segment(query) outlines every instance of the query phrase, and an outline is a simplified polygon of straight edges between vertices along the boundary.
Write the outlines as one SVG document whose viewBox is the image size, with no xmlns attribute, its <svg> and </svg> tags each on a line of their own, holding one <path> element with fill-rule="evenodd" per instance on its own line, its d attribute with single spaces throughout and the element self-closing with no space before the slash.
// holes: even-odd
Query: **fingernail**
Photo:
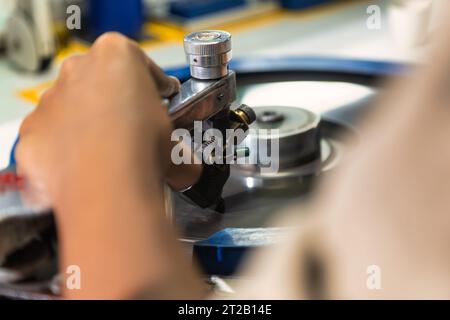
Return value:
<svg viewBox="0 0 450 320">
<path fill-rule="evenodd" d="M 174 81 L 170 81 L 170 87 L 169 87 L 167 96 L 171 96 L 174 95 L 179 92 L 181 85 L 180 81 L 176 77 L 172 76 L 169 76 L 170 78 L 176 80 Z"/>
</svg>

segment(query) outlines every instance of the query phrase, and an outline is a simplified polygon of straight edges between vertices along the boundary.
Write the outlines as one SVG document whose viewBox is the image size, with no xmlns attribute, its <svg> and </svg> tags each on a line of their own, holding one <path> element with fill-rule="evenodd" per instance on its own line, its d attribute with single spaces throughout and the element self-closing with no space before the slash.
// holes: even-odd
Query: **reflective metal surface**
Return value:
<svg viewBox="0 0 450 320">
<path fill-rule="evenodd" d="M 320 124 L 321 120 L 320 115 L 302 108 L 279 106 L 258 106 L 252 108 L 256 114 L 257 120 L 250 127 L 251 130 L 244 144 L 250 151 L 250 155 L 247 162 L 249 165 L 241 165 L 243 170 L 255 171 L 260 171 L 264 168 L 270 170 L 290 168 L 309 163 L 320 158 L 321 150 Z"/>
<path fill-rule="evenodd" d="M 322 137 L 320 143 L 321 155 L 319 160 L 302 165 L 289 167 L 273 175 L 265 175 L 256 170 L 232 165 L 230 178 L 224 189 L 225 213 L 218 213 L 208 209 L 201 209 L 176 195 L 174 196 L 175 221 L 185 241 L 192 241 L 206 238 L 218 231 L 228 227 L 241 228 L 254 228 L 264 226 L 278 215 L 286 207 L 294 203 L 307 201 L 318 177 L 338 166 L 345 159 L 349 141 L 345 137 L 355 137 L 355 132 L 341 122 L 349 119 L 359 110 L 365 108 L 377 93 L 375 89 L 364 85 L 342 82 L 312 81 L 281 81 L 265 83 L 248 83 L 238 86 L 238 92 L 237 103 L 246 103 L 258 110 L 258 106 L 271 106 L 274 110 L 281 109 L 286 106 L 296 108 L 304 108 L 322 116 L 320 128 Z M 299 145 L 293 145 L 289 150 L 291 154 L 300 153 L 303 148 Z M 347 109 L 350 108 L 348 112 L 333 118 L 333 112 Z M 299 211 L 299 215 L 308 214 L 304 211 Z"/>
<path fill-rule="evenodd" d="M 307 201 L 314 188 L 317 178 L 337 166 L 345 158 L 348 145 L 342 136 L 353 136 L 354 132 L 347 128 L 328 121 L 322 121 L 322 157 L 320 161 L 284 170 L 275 175 L 262 175 L 258 172 L 244 171 L 236 165 L 231 165 L 231 176 L 224 188 L 223 196 L 225 203 L 225 213 L 219 213 L 209 209 L 202 209 L 195 205 L 186 201 L 178 195 L 174 194 L 175 223 L 185 241 L 193 241 L 207 238 L 216 232 L 228 227 L 239 228 L 256 228 L 265 226 L 284 210 L 282 209 L 294 203 Z M 300 216 L 308 212 L 299 211 Z M 294 148 L 291 152 L 297 152 Z"/>
<path fill-rule="evenodd" d="M 191 129 L 195 121 L 203 121 L 212 117 L 233 102 L 236 98 L 236 74 L 231 70 L 225 77 L 218 80 L 206 80 L 190 79 L 182 84 L 180 92 L 170 100 L 169 107 L 169 113 L 176 128 L 182 128 Z"/>
<path fill-rule="evenodd" d="M 192 77 L 198 79 L 217 79 L 225 76 L 228 72 L 228 64 L 231 60 L 232 54 L 231 34 L 227 32 L 218 30 L 210 30 L 206 31 L 194 32 L 186 36 L 184 40 L 184 47 L 186 54 L 187 60 L 190 66 L 190 72 Z"/>
<path fill-rule="evenodd" d="M 358 84 L 343 82 L 311 81 L 282 81 L 278 82 L 247 84 L 238 86 L 238 102 L 247 104 L 254 107 L 263 106 L 285 106 L 300 107 L 319 114 L 341 107 L 360 102 L 373 98 L 377 91 L 374 88 Z"/>
</svg>

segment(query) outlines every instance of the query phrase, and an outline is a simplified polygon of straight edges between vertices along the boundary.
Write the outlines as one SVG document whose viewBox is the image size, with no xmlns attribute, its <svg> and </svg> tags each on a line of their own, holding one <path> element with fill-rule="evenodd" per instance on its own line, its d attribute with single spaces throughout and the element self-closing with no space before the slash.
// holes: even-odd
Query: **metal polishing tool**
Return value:
<svg viewBox="0 0 450 320">
<path fill-rule="evenodd" d="M 250 107 L 243 105 L 235 109 L 230 108 L 236 97 L 236 76 L 234 71 L 228 69 L 228 65 L 231 60 L 232 54 L 231 36 L 228 32 L 216 30 L 209 30 L 205 31 L 194 32 L 186 36 L 184 40 L 184 47 L 192 78 L 182 84 L 179 94 L 172 98 L 169 105 L 169 113 L 176 128 L 192 129 L 195 121 L 201 121 L 205 123 L 205 127 L 219 130 L 223 137 L 227 136 L 227 130 L 242 130 L 247 133 L 250 124 L 256 120 L 256 115 Z M 220 161 L 223 163 L 204 164 L 202 175 L 196 184 L 184 192 L 185 196 L 202 208 L 211 208 L 219 212 L 224 212 L 225 208 L 222 193 L 224 187 L 230 176 L 230 166 L 227 161 Z M 231 144 L 236 145 L 241 144 L 245 136 L 239 141 L 228 141 L 223 138 L 223 148 Z M 245 152 L 237 156 L 247 156 Z M 208 142 L 203 146 L 207 146 Z"/>
<path fill-rule="evenodd" d="M 52 29 L 51 6 L 50 0 L 17 0 L 16 5 L 8 20 L 4 37 L 7 56 L 9 60 L 17 69 L 29 72 L 38 72 L 46 70 L 49 66 L 55 54 L 56 50 L 55 40 Z"/>
</svg>

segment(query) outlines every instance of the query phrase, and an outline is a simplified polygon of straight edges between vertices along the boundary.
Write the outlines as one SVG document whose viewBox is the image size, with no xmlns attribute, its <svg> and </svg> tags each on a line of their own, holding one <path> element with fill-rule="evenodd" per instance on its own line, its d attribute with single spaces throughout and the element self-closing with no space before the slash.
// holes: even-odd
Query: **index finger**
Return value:
<svg viewBox="0 0 450 320">
<path fill-rule="evenodd" d="M 162 98 L 169 98 L 179 92 L 181 84 L 179 80 L 175 77 L 166 75 L 162 69 L 141 49 L 137 43 L 133 42 L 133 44 L 140 53 L 146 64 L 148 69 L 154 80 L 156 84 L 158 91 Z"/>
<path fill-rule="evenodd" d="M 179 80 L 175 77 L 171 76 L 167 76 L 159 66 L 151 59 L 146 55 L 147 59 L 148 69 L 154 78 L 160 95 L 164 98 L 169 98 L 179 92 L 181 84 Z"/>
</svg>

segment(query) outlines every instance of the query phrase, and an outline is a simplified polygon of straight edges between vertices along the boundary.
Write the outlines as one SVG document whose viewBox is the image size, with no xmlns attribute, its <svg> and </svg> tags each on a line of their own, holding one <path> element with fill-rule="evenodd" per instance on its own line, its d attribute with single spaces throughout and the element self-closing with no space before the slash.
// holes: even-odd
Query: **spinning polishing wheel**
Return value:
<svg viewBox="0 0 450 320">
<path fill-rule="evenodd" d="M 384 78 L 398 74 L 404 70 L 404 66 L 382 62 L 304 57 L 293 57 L 283 59 L 244 59 L 235 61 L 230 68 L 237 72 L 238 90 L 238 103 L 245 103 L 255 110 L 258 119 L 249 127 L 255 129 L 278 129 L 278 136 L 250 134 L 246 141 L 250 149 L 250 158 L 259 152 L 252 149 L 260 141 L 269 142 L 273 139 L 279 140 L 279 171 L 275 173 L 261 173 L 262 164 L 250 165 L 232 165 L 230 179 L 224 188 L 225 214 L 218 213 L 192 205 L 175 195 L 175 219 L 187 242 L 204 240 L 216 232 L 228 228 L 261 228 L 283 207 L 295 201 L 306 199 L 313 189 L 316 178 L 337 167 L 345 158 L 349 140 L 358 140 L 358 119 L 369 107 L 378 90 L 379 84 Z M 182 79 L 189 77 L 189 70 L 179 69 L 168 72 Z"/>
</svg>

